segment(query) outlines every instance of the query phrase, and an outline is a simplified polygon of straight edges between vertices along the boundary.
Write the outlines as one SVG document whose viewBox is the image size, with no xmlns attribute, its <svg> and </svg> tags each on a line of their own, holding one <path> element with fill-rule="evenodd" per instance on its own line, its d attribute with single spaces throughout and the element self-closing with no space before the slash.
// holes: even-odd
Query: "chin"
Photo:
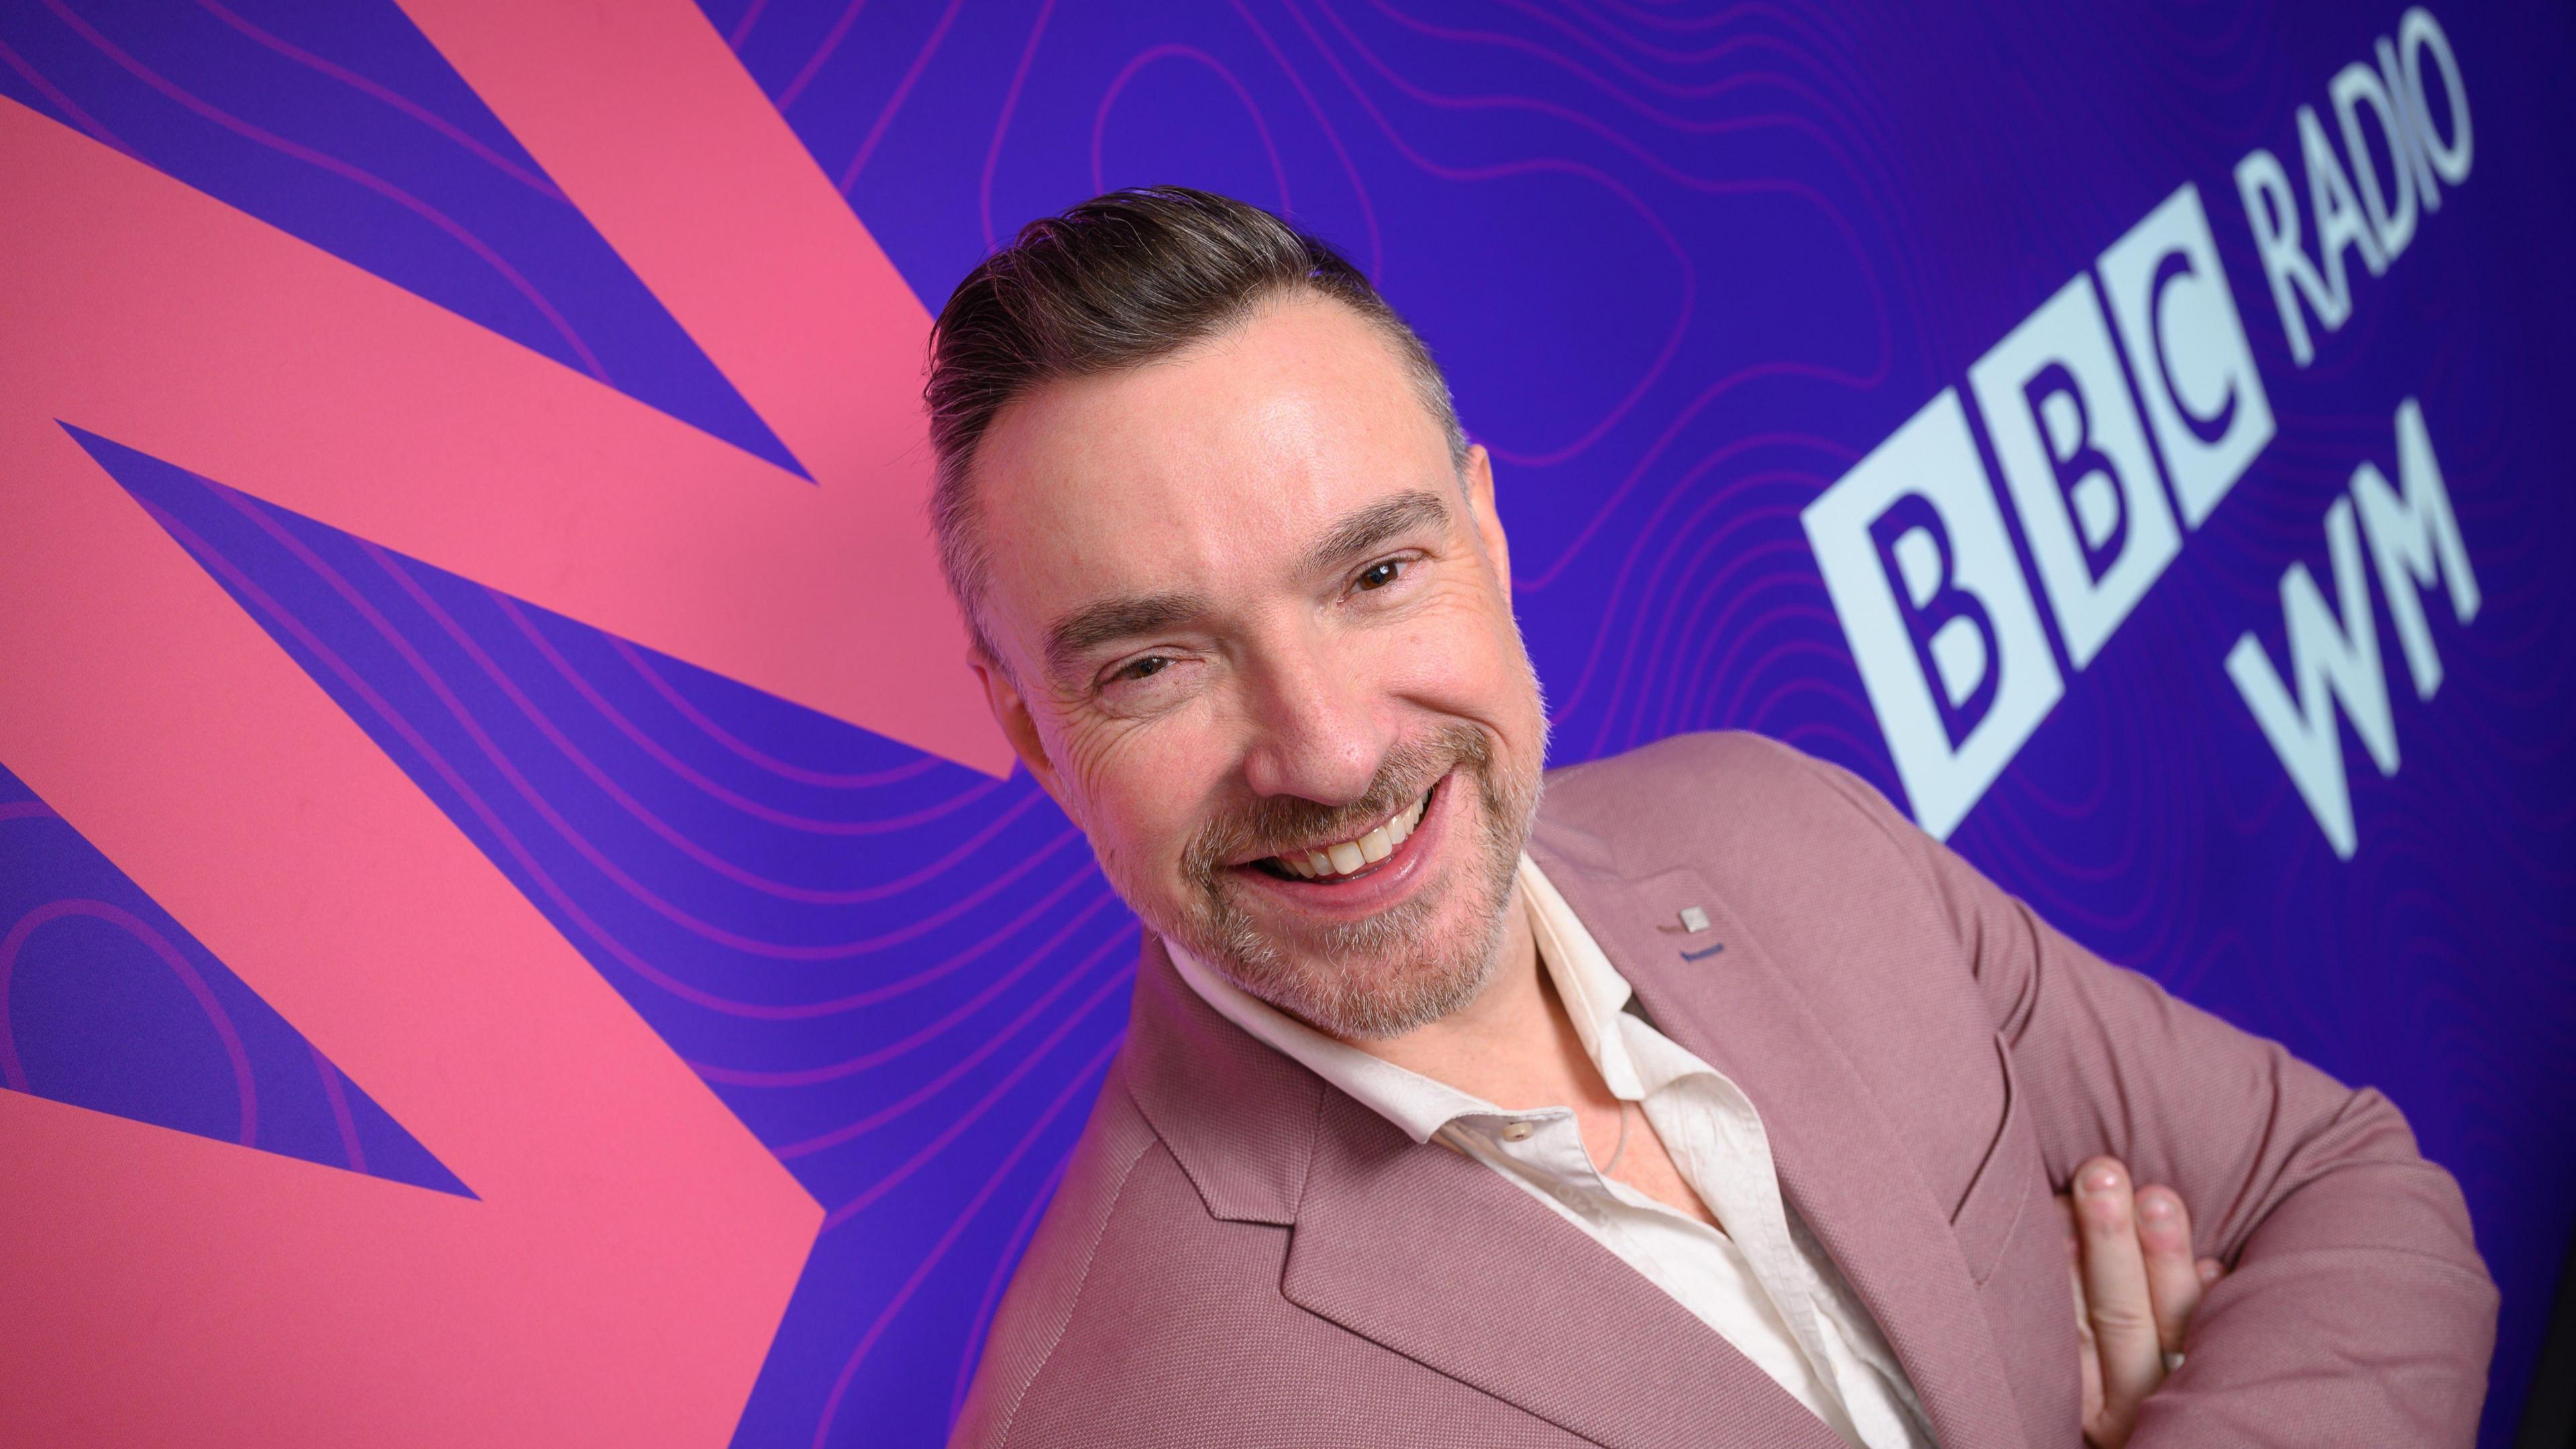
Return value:
<svg viewBox="0 0 2576 1449">
<path fill-rule="evenodd" d="M 1260 930 L 1241 914 L 1230 914 L 1231 929 L 1173 934 L 1197 955 L 1255 997 L 1340 1040 L 1383 1040 L 1408 1034 L 1472 1004 L 1489 985 L 1497 968 L 1511 894 L 1509 874 L 1462 870 L 1431 897 L 1412 900 L 1363 920 L 1341 923 L 1293 942 Z"/>
<path fill-rule="evenodd" d="M 1388 961 L 1329 963 L 1296 977 L 1272 1004 L 1339 1040 L 1351 1041 L 1386 1040 L 1405 1036 L 1464 1009 L 1481 996 L 1494 977 L 1499 960 L 1500 929 L 1485 933 L 1486 939 L 1459 943 L 1434 955 L 1400 955 Z"/>
</svg>

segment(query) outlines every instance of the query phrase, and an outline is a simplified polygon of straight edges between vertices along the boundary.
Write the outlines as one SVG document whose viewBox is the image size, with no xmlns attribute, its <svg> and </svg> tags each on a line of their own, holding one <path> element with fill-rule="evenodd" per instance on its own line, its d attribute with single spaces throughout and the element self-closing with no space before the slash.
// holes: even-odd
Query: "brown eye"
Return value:
<svg viewBox="0 0 2576 1449">
<path fill-rule="evenodd" d="M 1149 656 L 1137 660 L 1120 670 L 1114 677 L 1121 680 L 1142 679 L 1160 672 L 1169 665 L 1169 660 L 1159 656 Z"/>
<path fill-rule="evenodd" d="M 1356 586 L 1363 591 L 1371 591 L 1381 588 L 1395 580 L 1401 571 L 1399 561 L 1387 560 L 1374 565 L 1357 577 Z"/>
</svg>

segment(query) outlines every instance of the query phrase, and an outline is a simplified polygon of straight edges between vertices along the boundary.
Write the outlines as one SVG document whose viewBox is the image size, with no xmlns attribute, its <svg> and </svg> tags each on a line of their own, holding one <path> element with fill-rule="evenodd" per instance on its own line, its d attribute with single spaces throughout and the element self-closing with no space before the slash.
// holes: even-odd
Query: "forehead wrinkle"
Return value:
<svg viewBox="0 0 2576 1449">
<path fill-rule="evenodd" d="M 1187 592 L 1168 592 L 1159 594 L 1112 597 L 1080 607 L 1057 620 L 1048 632 L 1045 652 L 1051 671 L 1060 673 L 1102 644 L 1151 632 L 1204 616 L 1211 607 L 1205 596 Z"/>
</svg>

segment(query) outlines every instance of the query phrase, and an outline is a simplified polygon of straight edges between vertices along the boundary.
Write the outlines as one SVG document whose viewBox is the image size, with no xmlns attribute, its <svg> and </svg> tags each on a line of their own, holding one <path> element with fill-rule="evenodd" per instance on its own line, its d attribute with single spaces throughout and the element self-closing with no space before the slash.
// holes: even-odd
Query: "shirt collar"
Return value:
<svg viewBox="0 0 2576 1449">
<path fill-rule="evenodd" d="M 1629 1032 L 1622 1024 L 1633 990 L 1552 883 L 1527 855 L 1522 855 L 1517 876 L 1529 912 L 1539 954 L 1585 1048 L 1615 1096 L 1636 1100 L 1646 1094 L 1629 1051 Z"/>
<path fill-rule="evenodd" d="M 1167 938 L 1165 944 L 1178 974 L 1220 1014 L 1390 1121 L 1417 1142 L 1425 1142 L 1458 1117 L 1510 1115 L 1490 1102 L 1331 1038 L 1256 998 Z M 1621 1022 L 1633 990 L 1536 864 L 1524 853 L 1515 872 L 1525 910 L 1529 911 L 1539 954 L 1585 1048 L 1614 1094 L 1633 1099 L 1646 1095 Z"/>
</svg>

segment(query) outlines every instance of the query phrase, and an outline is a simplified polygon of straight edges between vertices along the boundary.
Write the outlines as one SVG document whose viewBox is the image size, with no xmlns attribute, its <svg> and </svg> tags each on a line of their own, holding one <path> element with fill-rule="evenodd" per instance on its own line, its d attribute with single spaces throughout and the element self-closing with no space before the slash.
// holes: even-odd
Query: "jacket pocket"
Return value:
<svg viewBox="0 0 2576 1449">
<path fill-rule="evenodd" d="M 2047 1187 L 2038 1145 L 2029 1121 L 2029 1109 L 2008 1048 L 1999 1032 L 1993 1039 L 2005 1088 L 2005 1107 L 1997 1131 L 1951 1217 L 1952 1226 L 1975 1281 L 1982 1287 L 1990 1276 Z"/>
</svg>

